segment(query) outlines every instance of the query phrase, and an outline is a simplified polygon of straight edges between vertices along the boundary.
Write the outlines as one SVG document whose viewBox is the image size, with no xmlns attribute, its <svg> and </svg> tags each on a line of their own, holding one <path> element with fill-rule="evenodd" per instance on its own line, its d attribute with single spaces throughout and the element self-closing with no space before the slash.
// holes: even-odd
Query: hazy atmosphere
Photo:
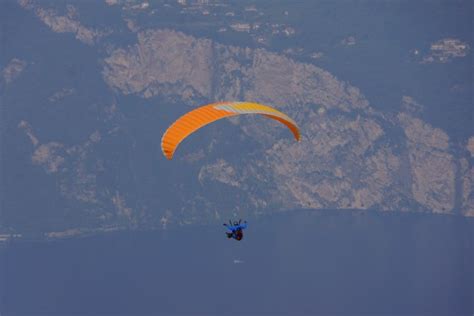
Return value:
<svg viewBox="0 0 474 316">
<path fill-rule="evenodd" d="M 473 1 L 323 0 L 274 1 L 174 0 L 150 1 L 118 0 L 78 1 L 0 0 L 0 315 L 474 315 L 474 162 Z M 231 226 L 241 219 L 244 226 Z"/>
</svg>

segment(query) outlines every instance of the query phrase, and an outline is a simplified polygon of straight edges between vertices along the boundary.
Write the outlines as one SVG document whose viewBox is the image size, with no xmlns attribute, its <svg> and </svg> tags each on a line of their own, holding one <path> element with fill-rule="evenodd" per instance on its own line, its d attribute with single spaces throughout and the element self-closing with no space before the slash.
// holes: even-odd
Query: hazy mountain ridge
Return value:
<svg viewBox="0 0 474 316">
<path fill-rule="evenodd" d="M 280 124 L 254 117 L 233 118 L 222 130 L 207 132 L 211 136 L 200 149 L 180 148 L 174 161 L 170 162 L 151 156 L 154 164 L 162 164 L 173 173 L 179 174 L 181 183 L 170 184 L 171 189 L 161 195 L 152 193 L 151 183 L 167 186 L 171 179 L 162 179 L 150 169 L 151 177 L 136 169 L 142 162 L 133 154 L 140 136 L 129 134 L 130 124 L 120 104 L 100 104 L 94 113 L 99 118 L 94 132 L 81 143 L 69 145 L 53 139 L 43 140 L 34 132 L 41 127 L 24 120 L 18 121 L 18 127 L 31 142 L 31 164 L 58 181 L 53 195 L 60 195 L 81 220 L 79 224 L 68 219 L 71 210 L 56 210 L 64 216 L 45 235 L 54 238 L 104 230 L 131 228 L 156 228 L 164 224 L 186 224 L 201 221 L 213 221 L 236 214 L 243 216 L 298 208 L 371 209 L 390 211 L 417 211 L 474 216 L 474 135 L 465 145 L 453 144 L 446 132 L 423 121 L 420 117 L 423 108 L 409 97 L 402 97 L 403 110 L 395 115 L 374 110 L 359 89 L 339 79 L 324 69 L 260 48 L 246 48 L 222 44 L 207 38 L 196 37 L 170 29 L 149 29 L 136 33 L 136 44 L 119 47 L 105 37 L 114 30 L 101 31 L 83 26 L 74 7 L 67 7 L 67 13 L 63 16 L 53 10 L 41 8 L 39 4 L 21 0 L 19 4 L 35 13 L 53 32 L 74 34 L 78 40 L 88 45 L 97 44 L 97 49 L 107 48 L 98 71 L 116 97 L 136 96 L 149 101 L 159 98 L 181 104 L 182 111 L 207 103 L 223 100 L 250 100 L 272 105 L 286 112 L 299 123 L 302 133 L 302 141 L 296 144 Z M 22 75 L 29 62 L 14 58 L 2 71 L 5 85 L 14 84 L 13 80 Z M 77 92 L 68 86 L 50 95 L 49 102 L 56 102 Z M 106 154 L 109 148 L 118 151 L 130 151 L 117 162 L 117 156 Z M 161 129 L 155 128 L 157 148 Z M 117 180 L 116 174 L 125 174 L 126 180 Z M 138 105 L 132 110 L 141 113 L 145 109 Z M 174 208 L 165 203 L 166 198 L 174 202 Z M 149 186 L 147 194 L 139 191 Z M 239 141 L 233 146 L 228 140 Z M 14 226 L 7 231 L 16 231 Z"/>
</svg>

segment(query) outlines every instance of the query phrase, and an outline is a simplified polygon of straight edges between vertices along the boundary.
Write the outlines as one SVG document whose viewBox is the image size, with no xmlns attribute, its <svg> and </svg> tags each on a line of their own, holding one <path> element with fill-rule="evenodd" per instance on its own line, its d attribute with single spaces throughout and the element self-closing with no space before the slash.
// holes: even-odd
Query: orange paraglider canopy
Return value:
<svg viewBox="0 0 474 316">
<path fill-rule="evenodd" d="M 203 106 L 189 112 L 184 115 L 177 120 L 167 129 L 162 138 L 161 147 L 164 154 L 168 159 L 172 159 L 174 153 L 179 144 L 187 137 L 194 132 L 202 127 L 215 121 L 224 118 L 244 114 L 260 114 L 272 119 L 276 120 L 285 125 L 290 129 L 297 141 L 300 141 L 300 132 L 298 127 L 294 121 L 285 114 L 269 106 L 256 103 L 246 102 L 220 102 Z"/>
</svg>

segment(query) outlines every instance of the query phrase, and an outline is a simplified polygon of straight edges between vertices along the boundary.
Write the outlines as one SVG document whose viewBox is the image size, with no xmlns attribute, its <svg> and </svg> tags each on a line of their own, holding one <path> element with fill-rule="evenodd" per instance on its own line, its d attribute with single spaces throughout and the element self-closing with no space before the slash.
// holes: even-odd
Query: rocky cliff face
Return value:
<svg viewBox="0 0 474 316">
<path fill-rule="evenodd" d="M 313 65 L 298 63 L 289 58 L 260 49 L 241 48 L 219 44 L 207 39 L 200 39 L 170 30 L 150 30 L 138 33 L 138 43 L 132 48 L 115 50 L 105 61 L 104 76 L 109 85 L 125 94 L 135 93 L 147 98 L 157 95 L 170 95 L 179 96 L 184 101 L 193 102 L 200 98 L 221 100 L 238 99 L 250 99 L 275 104 L 291 109 L 302 105 L 315 104 L 347 112 L 368 107 L 368 101 L 362 96 L 357 88 L 344 84 L 326 71 Z"/>
<path fill-rule="evenodd" d="M 109 85 L 125 94 L 138 94 L 146 98 L 158 95 L 171 95 L 194 105 L 220 100 L 252 100 L 273 105 L 289 113 L 300 125 L 303 135 L 300 144 L 283 137 L 280 129 L 272 123 L 250 118 L 240 125 L 243 133 L 259 142 L 258 150 L 249 154 L 243 153 L 240 158 L 231 162 L 222 158 L 215 161 L 206 161 L 199 174 L 200 183 L 213 182 L 239 189 L 251 207 L 259 209 L 285 209 L 298 207 L 319 208 L 377 208 L 385 210 L 428 210 L 441 213 L 453 213 L 456 205 L 456 181 L 470 182 L 457 178 L 459 157 L 453 155 L 454 148 L 445 132 L 429 125 L 417 117 L 416 102 L 408 97 L 403 99 L 406 110 L 395 117 L 389 117 L 372 109 L 358 89 L 340 81 L 329 73 L 313 65 L 300 63 L 283 56 L 260 49 L 241 48 L 223 45 L 170 30 L 149 30 L 138 34 L 138 44 L 127 49 L 118 49 L 105 59 L 104 78 Z M 464 164 L 469 164 L 465 157 Z"/>
</svg>

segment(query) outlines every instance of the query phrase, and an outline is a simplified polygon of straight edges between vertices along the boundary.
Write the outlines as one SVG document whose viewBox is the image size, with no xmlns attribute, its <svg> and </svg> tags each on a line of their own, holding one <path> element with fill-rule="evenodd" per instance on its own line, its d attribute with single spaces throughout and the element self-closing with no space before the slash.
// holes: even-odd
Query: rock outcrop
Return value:
<svg viewBox="0 0 474 316">
<path fill-rule="evenodd" d="M 13 58 L 5 67 L 2 71 L 1 73 L 2 77 L 1 76 L 2 81 L 6 84 L 8 84 L 14 81 L 23 72 L 27 65 L 26 61 L 15 58 Z"/>
<path fill-rule="evenodd" d="M 67 15 L 60 15 L 56 10 L 52 9 L 44 8 L 35 1 L 33 0 L 18 0 L 19 4 L 26 9 L 33 11 L 37 17 L 53 31 L 59 33 L 73 33 L 77 39 L 86 44 L 91 45 L 95 44 L 100 38 L 110 33 L 110 31 L 98 30 L 84 26 L 78 19 L 78 14 L 77 10 L 74 6 L 70 5 L 67 6 Z"/>
</svg>

